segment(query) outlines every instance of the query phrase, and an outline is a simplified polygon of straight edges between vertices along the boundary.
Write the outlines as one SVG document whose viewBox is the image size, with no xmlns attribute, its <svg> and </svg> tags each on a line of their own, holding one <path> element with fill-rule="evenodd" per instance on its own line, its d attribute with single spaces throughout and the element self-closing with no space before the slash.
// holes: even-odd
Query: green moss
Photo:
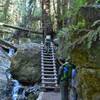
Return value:
<svg viewBox="0 0 100 100">
<path fill-rule="evenodd" d="M 75 49 L 71 52 L 71 55 L 74 63 L 79 66 L 84 66 L 84 64 L 86 64 L 88 60 L 88 52 L 85 51 L 85 52 L 81 49 L 77 48 Z"/>
<path fill-rule="evenodd" d="M 93 100 L 93 96 L 97 93 L 99 93 L 100 95 L 100 83 L 99 85 L 100 81 L 100 77 L 97 77 L 99 76 L 94 73 L 100 73 L 100 68 L 99 70 L 89 69 L 83 68 L 85 69 L 81 69 L 78 74 L 78 77 L 80 77 L 80 82 L 81 80 L 80 85 L 80 91 L 81 89 L 80 93 L 81 91 L 83 96 L 86 100 Z"/>
</svg>

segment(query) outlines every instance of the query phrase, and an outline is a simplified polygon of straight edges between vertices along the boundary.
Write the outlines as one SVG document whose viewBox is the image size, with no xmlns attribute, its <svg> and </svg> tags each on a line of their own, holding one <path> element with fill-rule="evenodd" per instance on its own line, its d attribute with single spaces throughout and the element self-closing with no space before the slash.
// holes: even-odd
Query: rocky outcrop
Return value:
<svg viewBox="0 0 100 100">
<path fill-rule="evenodd" d="M 11 68 L 11 72 L 13 76 L 13 78 L 17 79 L 18 80 L 23 83 L 28 84 L 32 84 L 38 81 L 39 81 L 40 77 L 40 45 L 35 43 L 27 43 L 29 44 L 24 44 L 19 46 L 17 51 L 15 55 L 13 56 L 12 61 Z"/>
<path fill-rule="evenodd" d="M 6 93 L 8 82 L 6 74 L 6 70 L 10 67 L 10 60 L 7 54 L 0 48 L 0 100 L 8 100 L 8 95 L 7 97 Z M 8 92 L 7 94 L 9 94 Z"/>
<path fill-rule="evenodd" d="M 77 77 L 77 86 L 78 100 L 100 100 L 100 27 L 95 28 L 97 29 L 91 29 L 87 31 L 83 31 L 72 33 L 73 34 L 68 33 L 66 34 L 69 34 L 69 37 L 65 35 L 59 40 L 61 40 L 60 44 L 59 53 L 61 57 L 63 55 L 63 57 L 67 58 L 67 56 L 70 56 L 72 60 L 72 61 L 77 67 L 78 72 Z M 68 38 L 70 39 L 67 39 Z M 63 53 L 62 52 L 63 50 Z"/>
<path fill-rule="evenodd" d="M 100 49 L 99 44 L 100 46 L 100 41 L 99 41 L 92 47 L 94 48 L 89 49 L 83 48 L 85 47 L 81 45 L 80 47 L 76 48 L 73 49 L 71 53 L 71 55 L 73 62 L 77 65 L 78 71 L 77 79 L 78 83 L 77 89 L 78 95 L 78 99 L 81 100 L 99 100 L 100 98 L 100 66 L 99 68 L 100 64 L 100 60 L 99 62 L 100 56 Z"/>
<path fill-rule="evenodd" d="M 73 36 L 69 39 L 74 41 L 70 44 L 69 49 L 70 52 L 67 52 L 71 57 L 73 62 L 77 67 L 78 71 L 77 78 L 78 83 L 77 86 L 78 100 L 99 100 L 100 98 L 100 59 L 99 61 L 100 57 L 100 34 L 99 27 L 93 31 L 88 32 L 82 35 L 81 33 L 79 34 L 73 34 Z M 65 42 L 67 46 L 65 46 L 64 50 L 63 50 L 66 55 L 67 48 L 68 50 L 68 43 L 67 41 L 63 41 Z M 67 58 L 67 55 L 66 56 Z"/>
</svg>

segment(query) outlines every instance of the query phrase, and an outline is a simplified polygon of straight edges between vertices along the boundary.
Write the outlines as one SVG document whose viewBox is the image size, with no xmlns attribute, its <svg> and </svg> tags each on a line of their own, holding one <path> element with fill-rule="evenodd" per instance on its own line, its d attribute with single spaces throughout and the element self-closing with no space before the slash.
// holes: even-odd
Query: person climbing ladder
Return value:
<svg viewBox="0 0 100 100">
<path fill-rule="evenodd" d="M 50 49 L 51 38 L 50 35 L 47 35 L 45 39 L 45 44 L 44 45 L 47 53 L 49 53 Z"/>
</svg>

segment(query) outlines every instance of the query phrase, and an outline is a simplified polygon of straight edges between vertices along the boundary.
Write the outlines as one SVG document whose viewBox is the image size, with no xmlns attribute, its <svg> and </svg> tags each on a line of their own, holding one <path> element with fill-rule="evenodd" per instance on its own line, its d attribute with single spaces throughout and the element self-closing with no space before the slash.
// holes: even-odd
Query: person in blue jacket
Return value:
<svg viewBox="0 0 100 100">
<path fill-rule="evenodd" d="M 58 78 L 58 84 L 60 84 L 61 100 L 69 100 L 69 87 L 72 86 L 71 81 L 75 76 L 76 78 L 76 66 L 73 64 L 72 63 L 71 59 L 67 59 L 67 61 L 66 62 L 62 62 L 62 64 L 60 68 L 59 67 Z"/>
</svg>

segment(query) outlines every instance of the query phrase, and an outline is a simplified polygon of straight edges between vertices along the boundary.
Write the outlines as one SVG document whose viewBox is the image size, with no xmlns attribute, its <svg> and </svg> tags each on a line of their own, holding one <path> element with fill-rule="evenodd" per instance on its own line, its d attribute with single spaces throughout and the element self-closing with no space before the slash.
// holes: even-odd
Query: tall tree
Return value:
<svg viewBox="0 0 100 100">
<path fill-rule="evenodd" d="M 62 22 L 63 22 L 61 18 L 62 14 L 62 6 L 61 6 L 62 4 L 61 0 L 57 0 L 57 29 L 61 29 L 63 24 Z"/>
<path fill-rule="evenodd" d="M 22 17 L 22 22 L 19 23 L 19 25 L 20 27 L 29 28 L 32 26 L 32 13 L 33 5 L 35 4 L 32 4 L 37 1 L 35 0 L 24 0 L 21 2 L 22 6 L 21 4 L 22 7 L 21 8 L 24 8 L 23 11 L 22 15 L 23 13 Z M 15 34 L 14 32 L 14 37 L 18 39 L 20 36 L 24 36 L 25 37 L 29 36 L 29 33 L 28 32 L 24 32 L 24 33 L 20 30 L 16 30 Z M 23 9 L 19 9 L 21 10 Z M 33 2 L 33 1 L 34 1 L 35 2 Z"/>
<path fill-rule="evenodd" d="M 7 15 L 10 2 L 10 0 L 6 0 L 4 7 L 4 11 L 5 21 L 7 20 Z"/>
<path fill-rule="evenodd" d="M 53 35 L 53 30 L 50 16 L 50 0 L 42 0 L 42 24 L 44 36 L 49 35 L 51 35 L 53 38 L 54 33 Z"/>
</svg>

